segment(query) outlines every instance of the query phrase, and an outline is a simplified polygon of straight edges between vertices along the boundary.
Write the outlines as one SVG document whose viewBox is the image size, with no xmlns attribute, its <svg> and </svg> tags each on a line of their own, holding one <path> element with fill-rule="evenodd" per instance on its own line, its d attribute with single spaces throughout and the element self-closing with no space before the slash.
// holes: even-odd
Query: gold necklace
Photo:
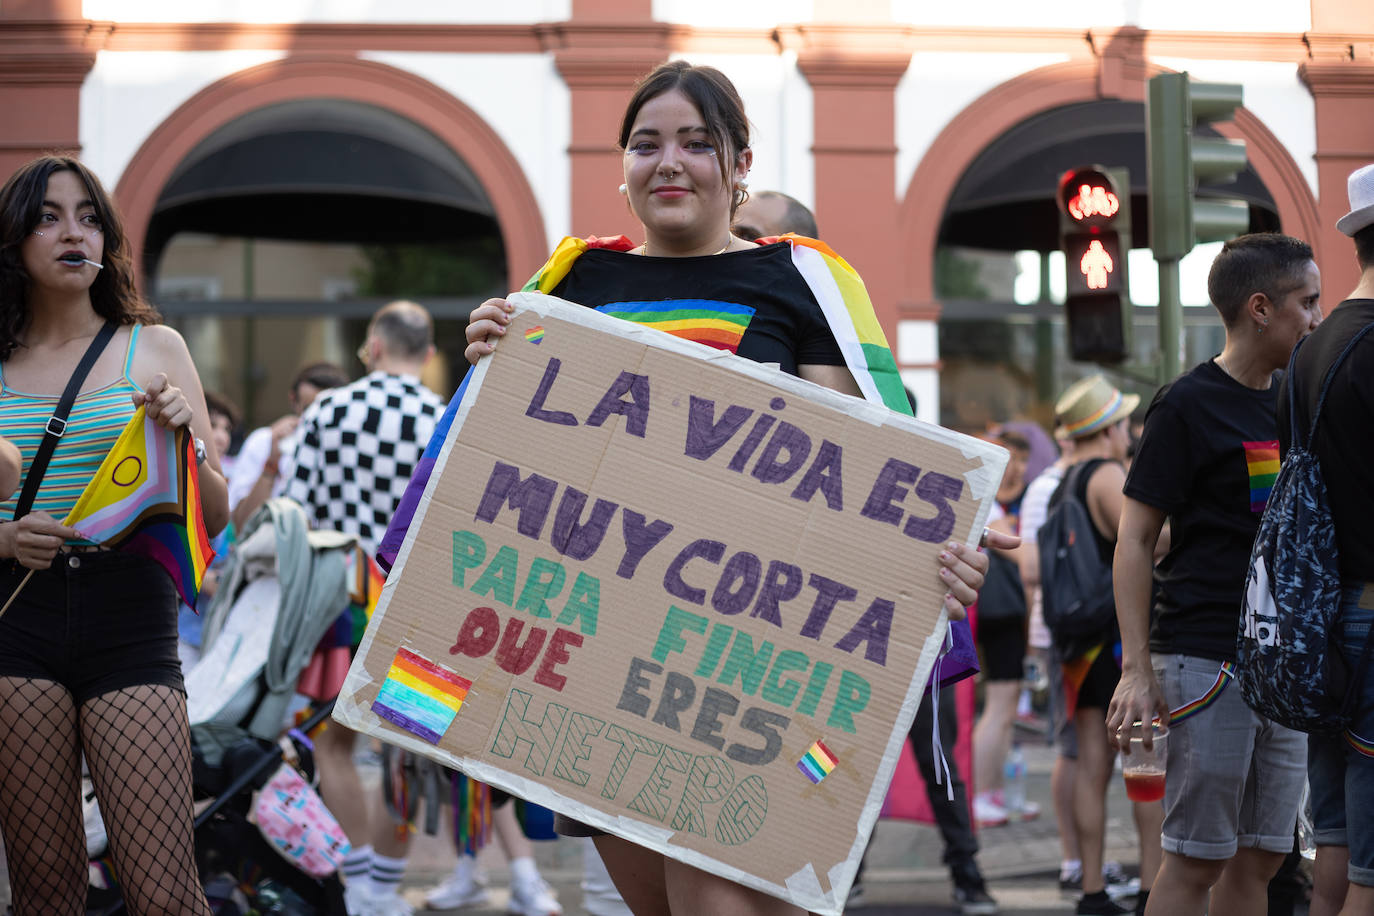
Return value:
<svg viewBox="0 0 1374 916">
<path fill-rule="evenodd" d="M 730 247 L 734 240 L 733 234 L 727 234 L 727 241 L 722 248 L 705 256 L 714 256 L 726 252 Z M 647 242 L 643 247 L 643 252 L 644 256 L 656 256 L 650 254 L 647 249 Z"/>
</svg>

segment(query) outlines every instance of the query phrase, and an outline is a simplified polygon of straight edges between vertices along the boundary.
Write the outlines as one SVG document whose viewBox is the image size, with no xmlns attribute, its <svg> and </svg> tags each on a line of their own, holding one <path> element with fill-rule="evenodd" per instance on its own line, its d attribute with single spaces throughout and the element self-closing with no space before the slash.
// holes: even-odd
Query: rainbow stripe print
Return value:
<svg viewBox="0 0 1374 916">
<path fill-rule="evenodd" d="M 456 716 L 472 683 L 452 671 L 404 648 L 399 648 L 380 690 L 371 707 L 380 717 L 436 745 Z"/>
<path fill-rule="evenodd" d="M 814 784 L 818 784 L 835 769 L 838 763 L 837 759 L 821 740 L 817 740 L 811 746 L 807 752 L 797 763 L 798 769 Z"/>
<path fill-rule="evenodd" d="M 680 338 L 700 343 L 735 354 L 742 338 L 755 312 L 754 307 L 713 300 L 663 300 L 647 302 L 625 302 L 609 303 L 596 309 L 604 314 L 646 325 Z"/>
<path fill-rule="evenodd" d="M 1255 513 L 1263 513 L 1277 476 L 1280 464 L 1279 453 L 1279 442 L 1275 440 L 1260 442 L 1243 442 L 1250 484 L 1250 497 L 1251 511 Z"/>
<path fill-rule="evenodd" d="M 541 343 L 545 335 L 545 329 L 541 326 L 537 325 L 528 329 L 525 333 L 525 339 L 529 342 L 537 345 Z"/>
<path fill-rule="evenodd" d="M 1172 710 L 1169 715 L 1168 722 L 1169 726 L 1174 726 L 1201 712 L 1214 703 L 1236 675 L 1236 664 L 1232 662 L 1223 662 L 1220 666 L 1219 672 L 1213 685 L 1202 695 L 1192 701 Z"/>
</svg>

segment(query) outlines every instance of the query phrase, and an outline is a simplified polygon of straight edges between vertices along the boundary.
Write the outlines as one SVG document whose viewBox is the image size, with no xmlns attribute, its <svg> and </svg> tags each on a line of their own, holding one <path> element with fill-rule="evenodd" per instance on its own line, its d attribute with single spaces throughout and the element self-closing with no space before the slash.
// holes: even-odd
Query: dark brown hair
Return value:
<svg viewBox="0 0 1374 916">
<path fill-rule="evenodd" d="M 1363 270 L 1374 266 L 1374 223 L 1359 230 L 1352 237 L 1355 244 L 1358 265 Z"/>
<path fill-rule="evenodd" d="M 743 103 L 734 85 L 721 71 L 709 66 L 695 66 L 683 60 L 674 60 L 661 65 L 644 77 L 637 85 L 623 117 L 617 144 L 622 151 L 626 149 L 632 129 L 642 107 L 650 100 L 675 89 L 680 91 L 690 99 L 703 118 L 705 128 L 716 150 L 722 178 L 728 186 L 731 172 L 741 152 L 750 146 L 748 121 L 745 115 Z M 739 189 L 731 199 L 731 214 L 747 197 L 747 192 Z"/>
<path fill-rule="evenodd" d="M 134 271 L 120 217 L 111 199 L 95 175 L 74 157 L 47 154 L 29 162 L 16 171 L 0 190 L 0 360 L 7 360 L 19 345 L 19 338 L 28 322 L 28 302 L 31 280 L 23 264 L 21 246 L 38 224 L 50 176 L 57 172 L 71 171 L 83 182 L 99 220 L 104 241 L 102 259 L 103 266 L 90 288 L 91 303 L 98 315 L 119 325 L 155 324 L 161 321 L 159 313 L 138 294 L 134 280 Z"/>
<path fill-rule="evenodd" d="M 1255 293 L 1264 293 L 1278 308 L 1284 296 L 1302 285 L 1307 263 L 1313 260 L 1313 249 L 1304 241 L 1279 233 L 1268 232 L 1243 235 L 1226 242 L 1210 268 L 1207 284 L 1209 297 L 1228 328 L 1240 318 L 1244 303 Z"/>
</svg>

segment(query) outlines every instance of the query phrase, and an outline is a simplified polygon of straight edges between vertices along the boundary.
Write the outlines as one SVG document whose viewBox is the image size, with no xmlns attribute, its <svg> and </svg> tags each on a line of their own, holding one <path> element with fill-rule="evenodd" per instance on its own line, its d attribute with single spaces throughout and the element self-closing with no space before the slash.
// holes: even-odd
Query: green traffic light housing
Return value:
<svg viewBox="0 0 1374 916">
<path fill-rule="evenodd" d="M 1245 142 L 1197 135 L 1195 127 L 1208 122 L 1231 119 L 1244 100 L 1241 85 L 1193 82 L 1186 73 L 1161 74 L 1150 80 L 1147 101 L 1147 125 L 1150 247 L 1158 259 L 1178 259 L 1189 253 L 1197 242 L 1227 240 L 1249 230 L 1249 208 L 1244 202 L 1197 196 L 1199 183 L 1231 180 L 1247 166 Z"/>
</svg>

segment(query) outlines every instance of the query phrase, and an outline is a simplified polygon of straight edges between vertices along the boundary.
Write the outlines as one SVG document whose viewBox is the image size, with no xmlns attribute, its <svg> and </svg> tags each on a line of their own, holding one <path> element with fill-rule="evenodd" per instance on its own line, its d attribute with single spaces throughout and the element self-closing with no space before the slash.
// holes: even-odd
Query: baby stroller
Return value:
<svg viewBox="0 0 1374 916">
<path fill-rule="evenodd" d="M 288 766 L 313 781 L 313 764 L 308 733 L 329 716 L 333 702 L 316 709 L 307 721 L 283 735 L 298 680 L 316 645 L 349 603 L 349 566 L 357 560 L 357 539 L 334 532 L 309 530 L 302 509 L 290 500 L 272 499 L 247 522 L 202 625 L 202 658 L 185 676 L 193 755 L 193 785 L 199 812 L 195 821 L 197 862 L 215 913 L 344 914 L 342 886 L 337 873 L 318 878 L 300 869 L 269 842 L 250 817 L 256 793 Z M 116 890 L 108 906 L 91 911 L 113 915 L 125 910 Z"/>
</svg>

